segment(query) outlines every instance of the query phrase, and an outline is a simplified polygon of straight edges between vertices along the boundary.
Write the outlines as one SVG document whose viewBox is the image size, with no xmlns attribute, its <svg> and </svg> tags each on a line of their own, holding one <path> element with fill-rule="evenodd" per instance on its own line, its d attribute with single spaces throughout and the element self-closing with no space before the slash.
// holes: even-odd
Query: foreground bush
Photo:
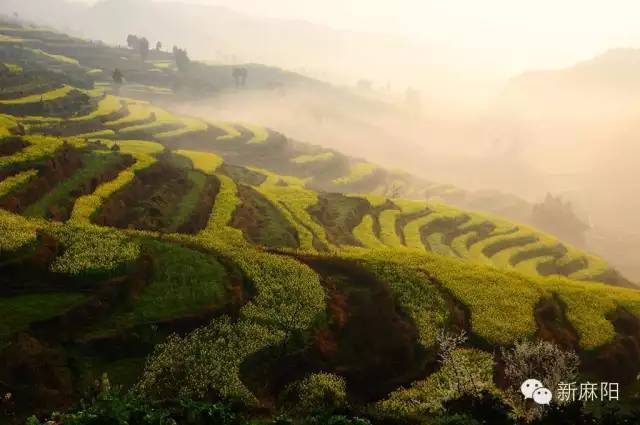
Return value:
<svg viewBox="0 0 640 425">
<path fill-rule="evenodd" d="M 545 413 L 544 409 L 538 406 L 527 407 L 520 393 L 520 386 L 526 379 L 533 378 L 540 380 L 547 388 L 556 389 L 560 382 L 572 382 L 577 376 L 579 363 L 579 359 L 575 352 L 562 350 L 559 346 L 547 341 L 528 341 L 524 340 L 516 343 L 511 350 L 502 350 L 502 355 L 505 366 L 505 377 L 508 387 L 504 397 L 507 402 L 513 407 L 515 413 L 519 416 L 529 419 L 542 417 Z"/>
<path fill-rule="evenodd" d="M 286 388 L 282 395 L 283 403 L 293 412 L 299 415 L 312 414 L 329 414 L 344 410 L 347 406 L 347 398 L 346 383 L 343 377 L 328 373 L 316 373 L 308 376 L 302 380 L 291 384 Z"/>
<path fill-rule="evenodd" d="M 369 420 L 340 415 L 308 416 L 293 420 L 285 416 L 258 419 L 252 418 L 249 412 L 239 410 L 234 406 L 222 403 L 213 403 L 196 401 L 189 399 L 180 399 L 161 402 L 150 402 L 137 397 L 131 394 L 123 394 L 118 391 L 114 391 L 109 388 L 108 381 L 103 378 L 102 389 L 90 404 L 84 404 L 75 412 L 63 414 L 55 413 L 45 420 L 32 416 L 26 420 L 26 425 L 172 425 L 294 425 L 370 425 Z"/>
</svg>

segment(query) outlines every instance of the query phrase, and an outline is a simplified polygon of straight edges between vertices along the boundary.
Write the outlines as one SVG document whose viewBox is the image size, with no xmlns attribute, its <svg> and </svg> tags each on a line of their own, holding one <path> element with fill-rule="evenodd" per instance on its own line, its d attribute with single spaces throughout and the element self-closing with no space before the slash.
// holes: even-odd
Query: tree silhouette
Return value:
<svg viewBox="0 0 640 425">
<path fill-rule="evenodd" d="M 140 39 L 139 40 L 137 48 L 137 49 L 143 61 L 147 59 L 149 52 L 150 48 L 149 47 L 149 41 L 144 37 Z"/>
<path fill-rule="evenodd" d="M 175 46 L 173 48 L 173 54 L 176 65 L 179 71 L 185 72 L 190 64 L 190 60 L 187 53 L 186 49 L 181 49 Z"/>
<path fill-rule="evenodd" d="M 248 72 L 247 68 L 241 68 L 237 67 L 232 69 L 232 76 L 234 80 L 236 88 L 245 87 L 246 85 L 246 81 L 248 77 Z"/>
<path fill-rule="evenodd" d="M 248 76 L 248 72 L 247 68 L 242 68 L 240 76 L 241 82 L 242 87 L 245 87 Z"/>
<path fill-rule="evenodd" d="M 137 49 L 137 48 L 139 41 L 138 37 L 132 34 L 129 34 L 127 37 L 127 46 L 131 49 Z"/>
<path fill-rule="evenodd" d="M 159 51 L 162 49 L 162 43 L 159 41 L 157 41 L 156 46 L 156 50 Z"/>
<path fill-rule="evenodd" d="M 548 193 L 543 201 L 533 206 L 532 213 L 532 221 L 535 226 L 555 234 L 568 242 L 578 245 L 585 245 L 585 232 L 590 228 L 589 224 L 580 219 L 573 209 L 571 202 L 563 201 L 561 197 L 552 195 Z"/>
<path fill-rule="evenodd" d="M 233 68 L 232 73 L 232 77 L 233 77 L 236 88 L 240 87 L 239 86 L 240 77 L 239 76 L 239 68 Z"/>
<path fill-rule="evenodd" d="M 112 76 L 113 81 L 118 85 L 123 83 L 124 76 L 122 72 L 117 68 L 116 68 L 113 73 Z"/>
</svg>

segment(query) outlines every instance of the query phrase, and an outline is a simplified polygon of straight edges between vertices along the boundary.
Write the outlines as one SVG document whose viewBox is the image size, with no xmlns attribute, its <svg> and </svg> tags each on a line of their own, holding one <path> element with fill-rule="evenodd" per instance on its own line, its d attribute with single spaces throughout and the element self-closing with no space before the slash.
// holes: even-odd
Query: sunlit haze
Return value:
<svg viewBox="0 0 640 425">
<path fill-rule="evenodd" d="M 528 0 L 524 1 L 502 0 L 473 1 L 469 0 L 399 0 L 395 1 L 345 0 L 306 1 L 294 0 L 191 0 L 183 2 L 226 6 L 258 16 L 307 21 L 345 30 L 399 34 L 415 40 L 453 49 L 462 49 L 467 57 L 468 65 L 478 65 L 486 72 L 515 73 L 528 69 L 567 66 L 613 47 L 628 47 L 640 45 L 640 29 L 637 18 L 640 14 L 640 3 L 632 0 L 603 1 L 599 0 L 580 1 Z M 158 0 L 173 2 L 177 0 Z"/>
<path fill-rule="evenodd" d="M 640 0 L 0 0 L 0 425 L 178 424 L 183 425 L 433 425 L 640 424 Z"/>
</svg>

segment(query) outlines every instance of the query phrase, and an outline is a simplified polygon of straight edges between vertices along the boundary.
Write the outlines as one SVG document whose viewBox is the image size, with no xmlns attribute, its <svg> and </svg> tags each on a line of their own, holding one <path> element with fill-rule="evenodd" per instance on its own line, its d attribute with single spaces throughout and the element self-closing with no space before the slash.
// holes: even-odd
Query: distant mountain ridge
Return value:
<svg viewBox="0 0 640 425">
<path fill-rule="evenodd" d="M 580 62 L 571 67 L 556 70 L 528 71 L 512 79 L 504 90 L 501 100 L 505 108 L 515 108 L 519 113 L 539 115 L 559 115 L 561 119 L 576 117 L 594 116 L 600 118 L 620 118 L 620 114 L 635 108 L 640 92 L 640 49 L 628 48 L 610 49 L 591 59 Z"/>
<path fill-rule="evenodd" d="M 359 78 L 375 78 L 385 82 L 387 78 L 398 79 L 408 71 L 429 61 L 427 45 L 416 46 L 401 37 L 360 33 L 338 30 L 304 21 L 285 20 L 256 17 L 221 6 L 154 2 L 147 0 L 102 0 L 91 6 L 59 0 L 48 0 L 49 6 L 45 12 L 39 0 L 0 0 L 0 9 L 10 13 L 17 12 L 21 17 L 50 25 L 68 32 L 113 43 L 123 43 L 128 33 L 144 35 L 151 40 L 157 40 L 186 47 L 199 59 L 216 60 L 227 62 L 258 62 L 306 71 L 317 77 L 324 74 L 354 81 Z M 406 70 L 394 75 L 388 75 L 402 63 L 406 64 Z M 376 64 L 369 69 L 361 63 Z M 364 75 L 368 69 L 371 75 Z"/>
</svg>

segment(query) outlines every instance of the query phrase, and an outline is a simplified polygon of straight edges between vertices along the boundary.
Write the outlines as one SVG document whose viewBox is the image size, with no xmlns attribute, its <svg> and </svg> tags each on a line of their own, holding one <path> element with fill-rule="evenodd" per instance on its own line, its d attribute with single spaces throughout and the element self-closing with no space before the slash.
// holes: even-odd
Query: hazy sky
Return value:
<svg viewBox="0 0 640 425">
<path fill-rule="evenodd" d="M 341 28 L 365 31 L 398 33 L 452 47 L 467 49 L 481 48 L 498 53 L 507 62 L 502 65 L 512 69 L 568 65 L 612 47 L 640 47 L 640 1 L 635 0 L 389 0 L 187 0 L 192 2 L 220 4 L 262 16 L 306 20 Z"/>
<path fill-rule="evenodd" d="M 259 16 L 304 20 L 343 29 L 400 34 L 455 49 L 469 50 L 469 62 L 485 61 L 508 72 L 518 72 L 525 69 L 567 66 L 579 60 L 587 59 L 609 48 L 618 47 L 640 47 L 640 1 L 636 0 L 381 0 L 156 0 L 223 5 Z"/>
</svg>

